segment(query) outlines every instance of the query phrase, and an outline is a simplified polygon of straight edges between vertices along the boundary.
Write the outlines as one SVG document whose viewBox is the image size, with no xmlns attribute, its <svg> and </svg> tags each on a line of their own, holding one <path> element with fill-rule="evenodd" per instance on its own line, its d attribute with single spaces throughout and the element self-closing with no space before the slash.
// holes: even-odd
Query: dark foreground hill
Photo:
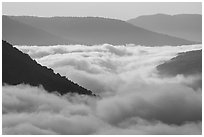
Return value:
<svg viewBox="0 0 204 137">
<path fill-rule="evenodd" d="M 48 69 L 48 68 L 39 64 L 34 60 L 31 59 L 29 55 L 23 53 L 16 48 L 15 48 L 11 45 L 5 41 L 2 41 L 2 83 L 4 84 L 8 84 L 15 85 L 23 83 L 28 84 L 35 86 L 42 85 L 47 91 L 52 92 L 56 91 L 60 94 L 72 93 L 76 93 L 89 95 L 93 95 L 91 91 L 84 88 L 76 84 L 64 77 L 59 74 L 55 74 L 52 69 Z"/>
<path fill-rule="evenodd" d="M 113 19 L 102 18 L 96 17 L 43 17 L 21 16 L 2 16 L 3 24 L 2 23 L 3 30 L 3 39 L 4 39 L 13 44 L 22 45 L 24 44 L 29 45 L 46 45 L 65 44 L 84 44 L 88 45 L 101 44 L 107 43 L 115 45 L 122 44 L 126 44 L 133 43 L 137 45 L 154 46 L 173 45 L 171 46 L 179 45 L 183 45 L 194 44 L 197 42 L 194 42 L 174 37 L 153 32 L 133 25 L 124 21 Z M 39 39 L 35 38 L 40 33 Z M 39 30 L 45 32 L 43 33 L 37 32 Z M 45 43 L 44 36 L 47 40 Z M 34 29 L 34 31 L 30 30 Z"/>
<path fill-rule="evenodd" d="M 168 35 L 177 37 L 192 41 L 202 42 L 202 15 L 196 14 L 184 14 L 172 15 L 160 14 L 156 14 L 154 15 L 150 15 L 140 16 L 136 18 L 127 21 L 130 23 L 139 27 L 140 27 L 156 32 L 166 34 Z"/>
</svg>

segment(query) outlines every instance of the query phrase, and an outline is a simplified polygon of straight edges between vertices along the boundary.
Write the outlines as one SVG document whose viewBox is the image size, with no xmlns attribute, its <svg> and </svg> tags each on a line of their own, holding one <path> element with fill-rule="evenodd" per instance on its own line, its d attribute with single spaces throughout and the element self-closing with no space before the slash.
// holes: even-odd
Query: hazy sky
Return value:
<svg viewBox="0 0 204 137">
<path fill-rule="evenodd" d="M 103 17 L 114 18 L 124 20 L 137 17 L 137 16 L 151 14 L 161 13 L 170 14 L 180 14 L 184 13 L 193 14 L 202 14 L 202 4 L 198 2 L 197 3 L 189 2 L 183 3 L 185 2 L 173 2 L 169 3 L 165 2 L 166 3 L 153 2 L 155 3 L 149 2 L 141 2 L 127 3 L 121 2 L 115 3 L 111 2 L 95 2 L 97 3 L 89 2 L 83 2 L 85 3 L 80 2 L 57 3 L 52 2 L 48 3 L 40 2 L 33 3 L 29 2 L 30 3 L 20 2 L 13 2 L 5 3 L 4 1 L 3 5 L 2 10 L 3 8 L 3 14 L 10 15 L 21 15 L 44 16 L 98 16 Z"/>
</svg>

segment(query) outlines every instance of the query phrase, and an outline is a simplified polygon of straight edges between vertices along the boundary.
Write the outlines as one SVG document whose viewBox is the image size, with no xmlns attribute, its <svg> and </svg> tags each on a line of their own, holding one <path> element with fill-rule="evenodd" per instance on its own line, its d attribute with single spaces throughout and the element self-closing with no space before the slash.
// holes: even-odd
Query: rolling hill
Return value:
<svg viewBox="0 0 204 137">
<path fill-rule="evenodd" d="M 161 74 L 168 75 L 172 75 L 174 76 L 179 74 L 188 75 L 197 74 L 201 74 L 202 72 L 202 50 L 197 50 L 195 51 L 191 51 L 178 54 L 179 55 L 174 58 L 158 66 L 157 67 L 157 68 Z"/>
<path fill-rule="evenodd" d="M 30 45 L 32 42 L 32 45 L 40 45 L 55 44 L 68 42 L 65 40 L 55 35 L 38 28 L 19 22 L 8 17 L 4 16 L 2 22 L 2 39 L 6 40 L 15 45 Z"/>
<path fill-rule="evenodd" d="M 196 51 L 192 51 L 181 53 L 177 56 L 166 62 L 157 66 L 157 69 L 160 75 L 166 77 L 172 77 L 178 75 L 178 74 L 183 75 L 186 77 L 189 76 L 195 76 L 200 78 L 193 80 L 191 84 L 188 83 L 187 85 L 195 89 L 203 88 L 202 87 L 202 50 L 194 50 Z"/>
<path fill-rule="evenodd" d="M 22 45 L 47 45 L 66 44 L 85 44 L 89 45 L 109 43 L 115 45 L 133 43 L 137 45 L 154 46 L 172 45 L 173 46 L 178 45 L 182 45 L 195 44 L 196 42 L 189 41 L 187 40 L 174 37 L 153 32 L 133 25 L 124 21 L 114 19 L 110 19 L 97 17 L 44 17 L 22 16 L 3 16 L 3 38 L 4 38 L 13 44 Z M 32 31 L 30 30 L 31 28 L 36 30 Z M 6 22 L 11 21 L 11 24 Z M 44 37 L 46 40 L 45 42 Z"/>
<path fill-rule="evenodd" d="M 191 41 L 196 41 L 200 43 L 202 42 L 202 15 L 196 14 L 184 14 L 172 15 L 160 14 L 156 14 L 154 15 L 150 15 L 140 16 L 136 18 L 131 19 L 126 22 L 128 22 L 136 26 L 140 27 L 156 32 L 185 39 Z"/>
</svg>

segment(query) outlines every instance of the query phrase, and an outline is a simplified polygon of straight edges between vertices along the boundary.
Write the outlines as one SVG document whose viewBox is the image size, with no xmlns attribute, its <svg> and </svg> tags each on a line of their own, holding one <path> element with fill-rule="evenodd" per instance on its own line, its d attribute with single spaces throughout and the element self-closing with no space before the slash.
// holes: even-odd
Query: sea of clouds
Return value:
<svg viewBox="0 0 204 137">
<path fill-rule="evenodd" d="M 157 74 L 156 66 L 174 57 L 180 52 L 202 49 L 202 45 L 195 45 L 152 47 L 136 46 L 131 44 L 114 46 L 107 44 L 102 45 L 89 46 L 81 45 L 67 45 L 45 46 L 15 46 L 20 50 L 28 54 L 40 64 L 50 67 L 57 73 L 66 76 L 73 81 L 86 88 L 91 90 L 96 94 L 100 96 L 99 98 L 69 94 L 62 96 L 48 93 L 41 87 L 34 87 L 27 85 L 10 86 L 10 85 L 3 86 L 3 93 L 2 103 L 3 115 L 2 120 L 3 134 L 201 134 L 202 130 L 202 89 L 189 86 L 194 84 L 197 80 L 202 79 L 202 75 L 190 75 L 186 77 L 182 75 L 178 75 L 174 77 L 162 77 Z"/>
</svg>

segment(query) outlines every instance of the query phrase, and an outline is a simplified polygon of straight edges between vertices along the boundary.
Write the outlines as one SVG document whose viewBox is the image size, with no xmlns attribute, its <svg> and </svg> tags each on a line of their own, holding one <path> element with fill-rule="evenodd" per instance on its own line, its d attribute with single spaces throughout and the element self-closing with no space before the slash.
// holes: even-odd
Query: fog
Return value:
<svg viewBox="0 0 204 137">
<path fill-rule="evenodd" d="M 188 85 L 194 84 L 197 80 L 203 78 L 199 75 L 190 75 L 188 76 L 178 75 L 174 77 L 163 77 L 159 76 L 155 67 L 160 64 L 174 57 L 180 52 L 202 49 L 202 45 L 194 45 L 154 47 L 135 46 L 131 44 L 114 46 L 107 44 L 102 45 L 89 46 L 81 45 L 67 45 L 45 46 L 15 46 L 20 50 L 28 54 L 39 63 L 47 66 L 53 69 L 54 71 L 66 76 L 73 81 L 91 90 L 96 94 L 100 96 L 100 98 L 91 97 L 74 94 L 68 94 L 61 96 L 47 93 L 42 87 L 34 87 L 27 85 L 10 86 L 10 85 L 3 86 L 3 126 L 3 134 L 201 134 L 202 128 L 202 89 L 195 89 Z"/>
</svg>

